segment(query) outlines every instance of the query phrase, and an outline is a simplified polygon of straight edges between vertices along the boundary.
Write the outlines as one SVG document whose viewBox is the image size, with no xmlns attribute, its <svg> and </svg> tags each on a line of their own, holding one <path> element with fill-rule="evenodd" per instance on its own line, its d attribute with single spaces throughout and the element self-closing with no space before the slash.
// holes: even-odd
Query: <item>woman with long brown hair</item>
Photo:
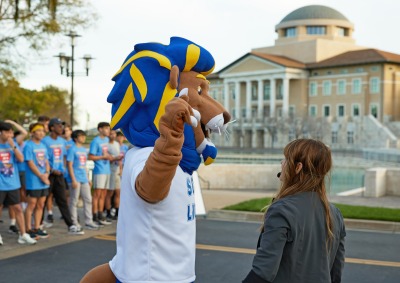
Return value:
<svg viewBox="0 0 400 283">
<path fill-rule="evenodd" d="M 293 282 L 306 283 L 341 282 L 341 277 L 344 264 L 344 238 L 346 234 L 342 215 L 338 209 L 328 202 L 325 181 L 332 167 L 332 159 L 330 149 L 320 141 L 309 139 L 300 139 L 290 142 L 284 149 L 284 159 L 281 163 L 281 171 L 278 175 L 281 181 L 281 187 L 272 203 L 268 208 L 265 215 L 264 224 L 258 241 L 256 254 L 254 258 L 252 270 L 243 281 L 244 283 L 279 282 L 289 283 Z"/>
</svg>

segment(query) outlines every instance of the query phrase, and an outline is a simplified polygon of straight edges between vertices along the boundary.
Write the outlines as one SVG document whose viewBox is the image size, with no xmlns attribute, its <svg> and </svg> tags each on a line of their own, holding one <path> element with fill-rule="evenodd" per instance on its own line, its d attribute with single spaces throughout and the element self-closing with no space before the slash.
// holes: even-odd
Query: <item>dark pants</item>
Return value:
<svg viewBox="0 0 400 283">
<path fill-rule="evenodd" d="M 73 224 L 67 202 L 66 193 L 66 183 L 63 175 L 58 175 L 50 174 L 49 178 L 50 184 L 50 186 L 49 191 L 52 193 L 57 205 L 64 220 L 67 226 L 69 227 Z"/>
</svg>

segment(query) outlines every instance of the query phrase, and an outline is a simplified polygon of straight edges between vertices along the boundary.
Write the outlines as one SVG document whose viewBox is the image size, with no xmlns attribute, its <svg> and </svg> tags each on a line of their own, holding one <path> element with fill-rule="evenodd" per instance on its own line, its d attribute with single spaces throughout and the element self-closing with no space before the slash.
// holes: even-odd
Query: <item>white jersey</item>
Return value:
<svg viewBox="0 0 400 283">
<path fill-rule="evenodd" d="M 195 219 L 195 200 L 192 176 L 186 173 L 178 166 L 167 197 L 159 203 L 151 204 L 145 201 L 135 192 L 135 181 L 138 175 L 142 171 L 146 161 L 154 147 L 140 148 L 133 147 L 126 155 L 121 186 L 121 198 L 117 228 L 117 253 L 109 264 L 115 276 L 123 283 L 167 282 L 172 283 L 186 283 L 195 281 L 195 238 L 196 234 Z"/>
</svg>

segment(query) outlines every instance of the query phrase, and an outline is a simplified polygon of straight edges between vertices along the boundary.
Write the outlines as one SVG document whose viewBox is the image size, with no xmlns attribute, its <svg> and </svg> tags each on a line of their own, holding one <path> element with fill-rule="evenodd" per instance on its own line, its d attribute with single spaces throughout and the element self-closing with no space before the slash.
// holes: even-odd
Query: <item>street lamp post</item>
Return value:
<svg viewBox="0 0 400 283">
<path fill-rule="evenodd" d="M 68 56 L 64 53 L 60 53 L 56 56 L 54 56 L 59 58 L 60 65 L 60 69 L 62 76 L 64 73 L 67 77 L 71 77 L 71 89 L 70 112 L 70 123 L 73 127 L 74 117 L 74 77 L 78 75 L 84 75 L 88 76 L 89 74 L 90 62 L 93 58 L 89 55 L 84 55 L 83 59 L 85 63 L 85 67 L 86 71 L 85 73 L 75 73 L 74 68 L 75 54 L 74 56 L 75 42 L 75 38 L 79 37 L 81 36 L 71 30 L 66 36 L 70 37 L 71 41 L 71 56 Z M 65 69 L 65 74 L 64 72 Z"/>
</svg>

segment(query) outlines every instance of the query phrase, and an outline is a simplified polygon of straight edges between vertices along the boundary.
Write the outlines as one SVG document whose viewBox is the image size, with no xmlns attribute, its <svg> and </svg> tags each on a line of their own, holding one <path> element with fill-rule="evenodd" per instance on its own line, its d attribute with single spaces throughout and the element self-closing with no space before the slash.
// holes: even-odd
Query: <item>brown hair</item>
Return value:
<svg viewBox="0 0 400 283">
<path fill-rule="evenodd" d="M 289 143 L 284 149 L 284 154 L 286 163 L 281 173 L 283 175 L 281 187 L 275 199 L 276 200 L 283 198 L 287 196 L 302 192 L 316 192 L 319 196 L 323 204 L 325 211 L 327 238 L 327 244 L 329 245 L 333 237 L 333 226 L 329 204 L 326 191 L 325 178 L 331 170 L 332 162 L 331 151 L 325 144 L 319 141 L 311 139 L 298 139 Z M 298 174 L 296 174 L 296 167 L 298 163 L 302 163 L 302 168 Z"/>
</svg>

